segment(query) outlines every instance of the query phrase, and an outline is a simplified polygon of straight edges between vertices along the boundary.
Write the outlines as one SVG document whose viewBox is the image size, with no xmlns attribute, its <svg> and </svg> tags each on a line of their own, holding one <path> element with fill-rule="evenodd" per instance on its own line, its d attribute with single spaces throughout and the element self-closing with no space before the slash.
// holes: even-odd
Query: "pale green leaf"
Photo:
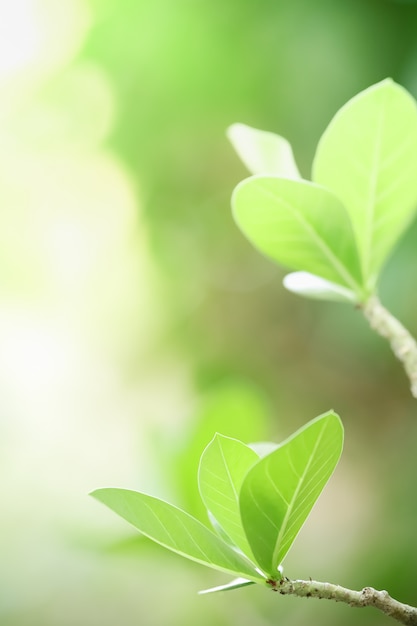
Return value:
<svg viewBox="0 0 417 626">
<path fill-rule="evenodd" d="M 242 485 L 240 496 L 241 517 L 246 534 L 253 553 L 261 569 L 271 576 L 274 576 L 325 485 L 332 473 L 339 459 L 343 444 L 343 427 L 339 418 L 335 413 L 329 412 L 313 420 L 294 434 L 276 450 L 259 461 L 248 473 Z"/>
<path fill-rule="evenodd" d="M 243 124 L 237 123 L 229 127 L 227 135 L 238 155 L 251 173 L 256 174 L 272 175 L 294 179 L 300 179 L 301 177 L 294 159 L 292 148 L 287 140 L 282 137 L 271 132 L 259 130 Z"/>
<path fill-rule="evenodd" d="M 414 215 L 417 204 L 417 183 L 416 168 L 417 146 L 417 110 L 416 103 L 409 93 L 391 80 L 387 79 L 365 90 L 351 100 L 337 113 L 320 140 L 313 165 L 313 180 L 333 191 L 345 206 L 351 218 L 358 245 L 364 278 L 369 291 L 373 290 L 383 263 Z"/>
<path fill-rule="evenodd" d="M 285 276 L 283 280 L 283 285 L 290 291 L 299 295 L 315 299 L 320 299 L 343 302 L 357 303 L 357 297 L 353 291 L 307 272 L 294 272 Z"/>
<path fill-rule="evenodd" d="M 217 434 L 203 452 L 200 463 L 198 478 L 200 493 L 206 508 L 210 511 L 232 542 L 245 554 L 252 559 L 254 559 L 242 526 L 239 504 L 239 493 L 244 478 L 251 467 L 259 460 L 259 456 L 250 448 L 238 440 Z"/>
<path fill-rule="evenodd" d="M 346 211 L 334 194 L 320 186 L 304 181 L 294 181 L 281 178 L 254 176 L 240 183 L 233 192 L 232 203 L 234 216 L 238 225 L 250 241 L 262 252 L 273 259 L 293 269 L 305 271 L 316 275 L 361 294 L 362 279 L 357 251 L 352 228 Z"/>
<path fill-rule="evenodd" d="M 220 592 L 232 590 L 255 584 L 253 581 L 249 581 L 243 578 L 237 578 L 229 583 L 211 588 L 199 591 L 199 595 L 204 595 L 206 594 Z"/>
<path fill-rule="evenodd" d="M 257 572 L 254 565 L 224 542 L 216 535 L 200 522 L 185 512 L 166 502 L 142 493 L 125 489 L 107 488 L 94 491 L 91 495 L 103 503 L 135 527 L 145 536 L 168 549 L 182 556 L 212 568 L 243 577 L 256 582 L 262 581 L 262 576 Z"/>
</svg>

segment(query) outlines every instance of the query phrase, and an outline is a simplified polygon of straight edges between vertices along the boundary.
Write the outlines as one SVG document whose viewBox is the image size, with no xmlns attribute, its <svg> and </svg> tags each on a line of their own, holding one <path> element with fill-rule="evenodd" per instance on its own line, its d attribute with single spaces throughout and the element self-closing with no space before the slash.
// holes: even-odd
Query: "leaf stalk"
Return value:
<svg viewBox="0 0 417 626">
<path fill-rule="evenodd" d="M 414 398 L 417 398 L 417 342 L 408 331 L 381 303 L 376 295 L 372 295 L 361 308 L 371 327 L 380 335 L 388 340 L 395 355 L 401 362 L 410 381 L 411 387 L 411 392 Z"/>
</svg>

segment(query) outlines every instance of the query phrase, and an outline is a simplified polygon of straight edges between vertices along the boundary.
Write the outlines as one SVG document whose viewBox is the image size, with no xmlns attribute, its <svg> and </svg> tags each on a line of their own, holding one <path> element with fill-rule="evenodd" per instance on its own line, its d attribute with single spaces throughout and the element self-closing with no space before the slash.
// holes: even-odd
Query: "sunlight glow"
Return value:
<svg viewBox="0 0 417 626">
<path fill-rule="evenodd" d="M 86 33 L 90 20 L 86 4 L 80 0 L 62 0 L 58 2 L 50 0 L 13 0 L 13 2 L 3 2 L 0 6 L 0 80 L 12 78 L 20 71 L 38 66 L 57 68 L 65 58 L 71 57 L 78 48 Z"/>
</svg>

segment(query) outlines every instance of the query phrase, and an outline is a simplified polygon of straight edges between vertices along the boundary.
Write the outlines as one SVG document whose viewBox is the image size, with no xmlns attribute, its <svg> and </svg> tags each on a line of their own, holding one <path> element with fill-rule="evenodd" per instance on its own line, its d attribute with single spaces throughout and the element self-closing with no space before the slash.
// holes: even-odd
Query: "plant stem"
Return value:
<svg viewBox="0 0 417 626">
<path fill-rule="evenodd" d="M 278 592 L 283 595 L 293 595 L 307 598 L 312 597 L 320 599 L 328 599 L 349 604 L 350 606 L 360 608 L 369 606 L 373 606 L 402 624 L 413 626 L 417 626 L 417 608 L 400 602 L 392 598 L 386 590 L 378 591 L 370 587 L 366 587 L 360 591 L 356 591 L 345 588 L 338 585 L 310 580 L 309 581 L 297 580 L 292 581 L 284 577 L 277 581 L 267 581 L 273 590 Z"/>
<path fill-rule="evenodd" d="M 371 296 L 368 300 L 362 307 L 363 313 L 368 320 L 372 328 L 382 336 L 388 340 L 395 355 L 402 363 L 402 364 L 411 384 L 411 392 L 413 397 L 417 398 L 417 342 L 398 320 L 384 308 L 376 296 Z"/>
</svg>

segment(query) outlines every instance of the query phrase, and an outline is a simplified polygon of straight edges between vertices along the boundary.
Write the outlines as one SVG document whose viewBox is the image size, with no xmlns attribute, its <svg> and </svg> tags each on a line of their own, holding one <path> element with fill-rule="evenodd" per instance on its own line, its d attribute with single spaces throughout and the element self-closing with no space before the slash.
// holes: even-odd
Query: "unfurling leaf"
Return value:
<svg viewBox="0 0 417 626">
<path fill-rule="evenodd" d="M 357 295 L 351 290 L 314 275 L 307 272 L 293 272 L 284 276 L 283 283 L 284 287 L 293 293 L 314 299 L 321 299 L 339 302 L 346 302 L 357 303 Z"/>
<path fill-rule="evenodd" d="M 294 159 L 292 148 L 287 140 L 280 136 L 270 132 L 259 130 L 243 124 L 234 124 L 227 130 L 227 135 L 238 155 L 251 173 L 254 174 L 273 175 L 297 180 L 301 177 Z"/>
</svg>

